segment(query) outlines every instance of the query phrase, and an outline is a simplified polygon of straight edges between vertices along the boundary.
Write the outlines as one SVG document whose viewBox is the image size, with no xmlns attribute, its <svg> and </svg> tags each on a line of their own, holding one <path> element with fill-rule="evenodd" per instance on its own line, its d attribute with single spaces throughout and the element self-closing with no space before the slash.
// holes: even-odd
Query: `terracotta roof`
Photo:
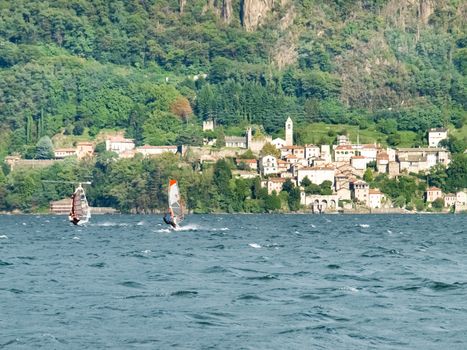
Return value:
<svg viewBox="0 0 467 350">
<path fill-rule="evenodd" d="M 336 147 L 336 150 L 353 150 L 353 147 L 350 145 L 340 145 Z"/>
<path fill-rule="evenodd" d="M 295 159 L 298 157 L 292 154 L 289 154 L 284 157 L 284 158 L 289 159 Z"/>
<path fill-rule="evenodd" d="M 278 159 L 277 162 L 279 164 L 289 164 L 287 162 L 281 159 Z"/>
<path fill-rule="evenodd" d="M 133 140 L 131 139 L 127 139 L 121 136 L 114 136 L 107 139 L 112 142 L 129 143 L 133 143 Z"/>
<path fill-rule="evenodd" d="M 284 150 L 291 149 L 304 149 L 304 146 L 292 145 L 288 146 L 285 146 L 280 149 L 286 149 Z"/>
<path fill-rule="evenodd" d="M 441 189 L 434 186 L 433 186 L 429 188 L 428 187 L 427 192 L 430 191 L 441 191 Z"/>
<path fill-rule="evenodd" d="M 382 194 L 382 192 L 378 189 L 370 189 L 369 192 L 369 194 Z"/>
<path fill-rule="evenodd" d="M 351 159 L 365 159 L 365 157 L 363 156 L 352 156 Z"/>
<path fill-rule="evenodd" d="M 299 170 L 330 170 L 334 170 L 336 169 L 332 166 L 328 165 L 325 165 L 321 166 L 305 167 L 302 169 Z"/>
<path fill-rule="evenodd" d="M 269 178 L 269 181 L 272 182 L 284 182 L 288 180 L 285 178 Z"/>
<path fill-rule="evenodd" d="M 383 153 L 378 153 L 377 155 L 377 159 L 385 160 L 389 160 L 389 157 L 387 153 L 381 152 Z"/>
</svg>

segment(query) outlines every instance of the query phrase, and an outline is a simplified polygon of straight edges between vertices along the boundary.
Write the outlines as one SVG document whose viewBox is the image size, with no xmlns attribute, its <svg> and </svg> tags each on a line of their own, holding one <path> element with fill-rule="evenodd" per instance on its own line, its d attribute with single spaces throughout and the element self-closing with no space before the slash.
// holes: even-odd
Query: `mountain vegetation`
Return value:
<svg viewBox="0 0 467 350">
<path fill-rule="evenodd" d="M 41 137 L 62 133 L 95 137 L 103 128 L 123 129 L 140 144 L 200 143 L 200 120 L 210 118 L 227 128 L 251 123 L 262 124 L 268 133 L 279 133 L 286 116 L 292 116 L 297 123 L 324 123 L 354 125 L 363 130 L 371 128 L 382 132 L 381 142 L 396 145 L 404 141 L 405 132 L 415 133 L 411 143 L 422 144 L 427 128 L 445 125 L 462 130 L 466 118 L 467 84 L 467 64 L 466 3 L 458 0 L 418 0 L 414 1 L 378 0 L 286 0 L 281 2 L 180 0 L 78 1 L 47 0 L 39 2 L 2 0 L 0 4 L 0 101 L 1 155 L 14 151 L 33 158 L 35 145 Z"/>
<path fill-rule="evenodd" d="M 225 146 L 225 135 L 239 135 L 249 124 L 262 125 L 263 131 L 280 137 L 287 116 L 294 118 L 297 141 L 305 143 L 330 143 L 340 132 L 394 146 L 419 146 L 426 143 L 426 130 L 431 127 L 449 127 L 452 136 L 444 144 L 456 155 L 450 169 L 434 169 L 428 177 L 392 180 L 380 175 L 371 179 L 372 186 L 378 186 L 396 202 L 421 207 L 419 199 L 425 185 L 437 185 L 450 192 L 465 187 L 467 130 L 467 2 L 458 0 L 286 0 L 281 1 L 237 0 L 130 0 L 126 1 L 82 0 L 0 1 L 0 161 L 8 154 L 17 153 L 26 158 L 44 159 L 52 156 L 52 136 L 65 135 L 70 139 L 97 140 L 98 134 L 109 129 L 122 129 L 139 145 L 202 145 L 203 137 L 218 138 L 215 147 Z M 258 212 L 299 209 L 299 190 L 288 183 L 280 194 L 268 195 L 256 180 L 232 179 L 230 160 L 223 161 L 202 170 L 171 158 L 115 160 L 113 155 L 101 151 L 95 160 L 79 163 L 72 158 L 49 168 L 10 172 L 5 165 L 0 172 L 0 209 L 28 211 L 46 207 L 48 201 L 70 195 L 69 185 L 43 184 L 44 179 L 72 181 L 92 177 L 94 182 L 88 193 L 93 205 L 113 206 L 123 211 L 143 212 L 164 208 L 166 177 L 177 176 L 189 207 L 199 212 L 218 211 Z M 218 127 L 214 133 L 202 133 L 201 120 L 213 119 Z M 307 185 L 308 193 L 327 193 L 329 188 Z"/>
</svg>

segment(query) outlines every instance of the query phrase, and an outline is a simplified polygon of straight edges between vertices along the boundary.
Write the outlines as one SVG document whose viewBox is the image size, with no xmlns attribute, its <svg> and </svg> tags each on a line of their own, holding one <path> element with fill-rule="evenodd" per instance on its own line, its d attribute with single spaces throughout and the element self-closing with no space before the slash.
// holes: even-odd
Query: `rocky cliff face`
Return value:
<svg viewBox="0 0 467 350">
<path fill-rule="evenodd" d="M 224 21 L 224 22 L 229 23 L 231 22 L 232 16 L 232 0 L 223 0 L 222 7 L 222 17 Z"/>
<path fill-rule="evenodd" d="M 274 4 L 274 0 L 244 0 L 242 6 L 242 23 L 244 27 L 248 31 L 254 31 L 264 20 L 267 15 L 272 9 Z"/>
<path fill-rule="evenodd" d="M 397 26 L 405 29 L 406 26 L 417 24 L 427 24 L 430 16 L 432 15 L 435 9 L 435 6 L 440 5 L 441 1 L 437 4 L 437 1 L 433 0 L 390 0 L 383 10 L 383 15 L 389 20 Z"/>
</svg>

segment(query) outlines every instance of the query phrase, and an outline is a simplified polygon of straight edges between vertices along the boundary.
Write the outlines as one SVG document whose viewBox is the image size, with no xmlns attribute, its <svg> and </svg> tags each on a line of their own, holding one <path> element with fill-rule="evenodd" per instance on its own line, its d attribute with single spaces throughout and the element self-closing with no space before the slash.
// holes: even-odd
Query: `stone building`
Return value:
<svg viewBox="0 0 467 350">
<path fill-rule="evenodd" d="M 443 198 L 442 190 L 436 187 L 431 187 L 426 190 L 426 202 L 430 203 L 434 201 L 439 198 Z"/>
<path fill-rule="evenodd" d="M 448 133 L 447 129 L 443 128 L 430 128 L 428 134 L 428 139 L 429 147 L 439 147 L 439 143 L 443 140 L 448 138 Z"/>
<path fill-rule="evenodd" d="M 351 184 L 352 190 L 352 196 L 354 200 L 361 203 L 366 205 L 368 201 L 369 193 L 369 186 L 366 182 L 361 180 L 357 180 Z"/>
<path fill-rule="evenodd" d="M 267 155 L 267 156 L 262 157 L 259 162 L 259 167 L 261 175 L 265 176 L 268 175 L 273 174 L 277 174 L 279 171 L 276 157 L 275 157 L 271 155 Z"/>
</svg>

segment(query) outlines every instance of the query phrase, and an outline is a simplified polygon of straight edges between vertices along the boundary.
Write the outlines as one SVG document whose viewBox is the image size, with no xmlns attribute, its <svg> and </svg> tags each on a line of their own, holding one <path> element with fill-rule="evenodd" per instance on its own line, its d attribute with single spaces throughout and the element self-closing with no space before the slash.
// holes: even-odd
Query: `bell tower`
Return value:
<svg viewBox="0 0 467 350">
<path fill-rule="evenodd" d="M 289 116 L 285 124 L 285 136 L 286 146 L 292 146 L 293 144 L 293 122 Z"/>
</svg>

